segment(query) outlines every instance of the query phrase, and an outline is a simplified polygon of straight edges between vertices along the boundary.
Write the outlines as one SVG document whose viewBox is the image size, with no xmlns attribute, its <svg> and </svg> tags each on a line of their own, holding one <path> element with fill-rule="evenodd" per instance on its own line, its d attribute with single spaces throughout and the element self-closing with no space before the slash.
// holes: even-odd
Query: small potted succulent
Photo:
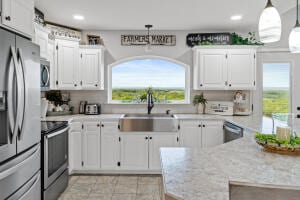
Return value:
<svg viewBox="0 0 300 200">
<path fill-rule="evenodd" d="M 197 106 L 197 110 L 199 114 L 205 114 L 206 104 L 207 104 L 207 100 L 204 96 L 202 92 L 200 95 L 195 95 L 193 99 L 193 102 L 194 106 Z"/>
</svg>

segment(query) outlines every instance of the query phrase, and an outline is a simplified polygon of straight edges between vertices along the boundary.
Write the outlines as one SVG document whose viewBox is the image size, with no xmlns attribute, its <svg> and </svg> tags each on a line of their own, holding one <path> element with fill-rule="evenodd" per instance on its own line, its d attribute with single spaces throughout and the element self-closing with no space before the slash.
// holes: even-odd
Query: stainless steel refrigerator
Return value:
<svg viewBox="0 0 300 200">
<path fill-rule="evenodd" d="M 0 200 L 4 199 L 37 200 L 41 199 L 40 152 L 41 129 L 40 124 L 40 66 L 39 47 L 29 40 L 7 30 L 0 28 Z"/>
</svg>

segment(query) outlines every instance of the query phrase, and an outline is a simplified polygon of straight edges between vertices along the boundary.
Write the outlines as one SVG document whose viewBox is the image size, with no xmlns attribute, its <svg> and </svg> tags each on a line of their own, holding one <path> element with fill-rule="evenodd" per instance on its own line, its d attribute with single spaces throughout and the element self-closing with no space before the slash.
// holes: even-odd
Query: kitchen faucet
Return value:
<svg viewBox="0 0 300 200">
<path fill-rule="evenodd" d="M 152 93 L 148 93 L 147 95 L 147 99 L 148 107 L 147 106 L 148 110 L 148 114 L 151 114 L 151 111 L 154 106 L 153 96 Z"/>
</svg>

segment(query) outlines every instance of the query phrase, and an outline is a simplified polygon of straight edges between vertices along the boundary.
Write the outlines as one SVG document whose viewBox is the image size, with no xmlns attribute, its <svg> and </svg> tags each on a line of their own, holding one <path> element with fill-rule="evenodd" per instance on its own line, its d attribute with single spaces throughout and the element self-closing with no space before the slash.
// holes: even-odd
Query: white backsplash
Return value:
<svg viewBox="0 0 300 200">
<path fill-rule="evenodd" d="M 143 104 L 107 104 L 107 91 L 62 91 L 62 93 L 66 92 L 70 93 L 71 102 L 70 100 L 70 106 L 74 106 L 74 112 L 77 113 L 79 112 L 79 105 L 80 101 L 87 101 L 90 103 L 97 103 L 101 104 L 101 112 L 106 114 L 113 113 L 147 113 L 147 105 Z M 155 104 L 155 105 L 152 111 L 154 113 L 163 113 L 169 109 L 173 113 L 196 113 L 197 109 L 192 103 L 188 104 Z M 236 91 L 204 91 L 204 96 L 209 100 L 232 101 L 234 95 Z M 191 102 L 194 95 L 202 93 L 200 91 L 191 91 Z M 249 96 L 250 92 L 247 92 L 247 96 Z"/>
</svg>

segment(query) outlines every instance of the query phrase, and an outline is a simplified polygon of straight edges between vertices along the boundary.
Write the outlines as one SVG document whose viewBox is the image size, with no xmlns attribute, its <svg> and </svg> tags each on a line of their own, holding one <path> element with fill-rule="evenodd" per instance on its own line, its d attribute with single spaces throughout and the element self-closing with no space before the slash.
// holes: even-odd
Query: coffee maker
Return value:
<svg viewBox="0 0 300 200">
<path fill-rule="evenodd" d="M 233 99 L 234 105 L 234 115 L 241 116 L 246 116 L 251 115 L 250 106 L 249 97 L 248 99 L 247 94 L 241 91 L 237 91 L 234 96 L 234 101 Z"/>
</svg>

